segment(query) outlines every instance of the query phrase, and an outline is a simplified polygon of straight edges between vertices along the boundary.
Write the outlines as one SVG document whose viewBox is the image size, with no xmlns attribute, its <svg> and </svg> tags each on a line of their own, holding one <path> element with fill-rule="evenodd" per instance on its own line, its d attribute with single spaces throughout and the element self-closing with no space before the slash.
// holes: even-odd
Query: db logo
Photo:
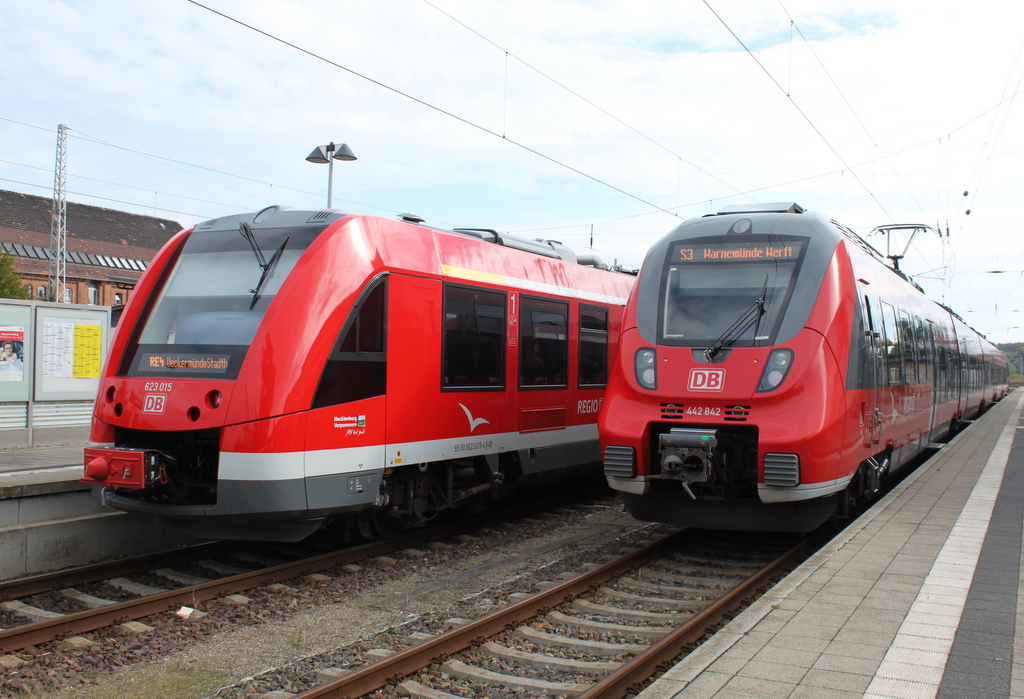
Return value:
<svg viewBox="0 0 1024 699">
<path fill-rule="evenodd" d="M 164 413 L 167 396 L 160 394 L 145 394 L 143 413 L 155 413 L 160 414 Z"/>
<path fill-rule="evenodd" d="M 712 370 L 706 369 L 691 369 L 688 385 L 688 389 L 692 391 L 722 391 L 724 387 L 725 371 L 717 369 Z"/>
</svg>

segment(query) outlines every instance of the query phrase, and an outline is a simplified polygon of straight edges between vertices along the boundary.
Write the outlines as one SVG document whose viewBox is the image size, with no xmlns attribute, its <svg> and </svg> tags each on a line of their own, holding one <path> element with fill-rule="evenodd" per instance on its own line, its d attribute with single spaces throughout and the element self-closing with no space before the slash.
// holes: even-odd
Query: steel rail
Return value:
<svg viewBox="0 0 1024 699">
<path fill-rule="evenodd" d="M 596 568 L 511 606 L 497 611 L 365 666 L 346 675 L 296 695 L 294 699 L 355 699 L 378 689 L 392 680 L 396 680 L 420 670 L 439 658 L 464 650 L 470 646 L 529 619 L 546 610 L 573 599 L 610 579 L 623 574 L 660 554 L 663 550 L 676 545 L 691 535 L 684 531 L 680 531 L 645 547 Z"/>
<path fill-rule="evenodd" d="M 54 619 L 0 631 L 0 654 L 13 652 L 26 647 L 92 631 L 115 624 L 152 615 L 180 605 L 194 606 L 200 602 L 336 567 L 467 532 L 472 528 L 464 523 L 447 525 L 433 529 L 420 531 L 397 539 L 373 542 L 359 546 L 230 576 L 149 596 L 70 614 Z"/>
<path fill-rule="evenodd" d="M 214 555 L 229 547 L 228 543 L 221 541 L 209 541 L 180 547 L 154 553 L 149 553 L 108 561 L 0 581 L 0 601 L 4 601 L 26 597 L 84 583 L 90 583 L 113 577 L 127 575 L 150 569 L 158 562 L 162 565 L 192 558 L 198 555 Z"/>
<path fill-rule="evenodd" d="M 610 579 L 624 574 L 693 535 L 684 530 L 580 575 L 520 602 L 367 665 L 346 675 L 295 695 L 293 699 L 357 699 L 448 657 L 565 602 L 570 601 Z M 733 588 L 721 599 L 578 697 L 589 699 L 623 697 L 629 688 L 650 677 L 659 665 L 676 657 L 685 645 L 694 642 L 725 618 L 787 566 L 802 555 L 809 543 L 803 541 L 743 582 Z"/>
<path fill-rule="evenodd" d="M 575 699 L 620 699 L 630 693 L 639 692 L 640 686 L 660 670 L 668 670 L 672 661 L 684 651 L 685 647 L 696 643 L 709 631 L 728 619 L 748 599 L 766 588 L 772 580 L 804 556 L 810 540 L 805 539 L 749 578 L 732 589 L 723 597 L 684 624 L 660 639 L 641 653 L 585 691 L 578 695 Z"/>
<path fill-rule="evenodd" d="M 372 542 L 358 546 L 222 578 L 145 597 L 65 615 L 55 619 L 25 625 L 0 631 L 0 655 L 21 649 L 145 617 L 183 605 L 194 606 L 200 602 L 348 564 L 461 534 L 471 533 L 483 527 L 541 510 L 565 505 L 578 500 L 581 494 L 591 496 L 588 488 L 584 487 L 574 492 L 569 492 L 496 511 L 470 521 L 458 522 L 415 531 L 398 538 Z M 100 574 L 107 564 L 101 563 L 9 581 L 0 587 L 5 599 L 34 594 L 108 577 Z M 114 562 L 110 571 L 117 575 L 144 569 L 143 561 L 149 554 L 129 560 Z M 226 544 L 221 542 L 211 542 L 180 550 L 183 557 L 190 551 Z"/>
</svg>

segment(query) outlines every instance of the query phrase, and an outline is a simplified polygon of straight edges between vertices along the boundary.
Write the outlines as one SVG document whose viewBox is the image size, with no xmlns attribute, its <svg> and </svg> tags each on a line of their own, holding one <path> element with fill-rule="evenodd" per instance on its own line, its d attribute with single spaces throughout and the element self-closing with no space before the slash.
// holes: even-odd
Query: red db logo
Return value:
<svg viewBox="0 0 1024 699">
<path fill-rule="evenodd" d="M 724 387 L 725 370 L 716 369 L 712 370 L 706 369 L 691 369 L 688 385 L 688 389 L 692 391 L 722 391 Z"/>
<path fill-rule="evenodd" d="M 143 411 L 145 413 L 155 413 L 160 414 L 164 413 L 167 396 L 159 394 L 147 394 L 145 397 Z"/>
</svg>

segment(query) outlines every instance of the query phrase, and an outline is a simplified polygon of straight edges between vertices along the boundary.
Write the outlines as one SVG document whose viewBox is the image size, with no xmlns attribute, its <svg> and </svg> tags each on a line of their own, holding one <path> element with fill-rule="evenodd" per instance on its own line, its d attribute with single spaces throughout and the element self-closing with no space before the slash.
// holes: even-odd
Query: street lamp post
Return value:
<svg viewBox="0 0 1024 699">
<path fill-rule="evenodd" d="M 333 172 L 333 160 L 353 161 L 357 159 L 352 150 L 345 144 L 336 144 L 333 142 L 325 146 L 317 146 L 306 158 L 307 161 L 319 164 L 329 164 L 329 176 L 327 206 L 328 209 L 332 208 Z"/>
</svg>

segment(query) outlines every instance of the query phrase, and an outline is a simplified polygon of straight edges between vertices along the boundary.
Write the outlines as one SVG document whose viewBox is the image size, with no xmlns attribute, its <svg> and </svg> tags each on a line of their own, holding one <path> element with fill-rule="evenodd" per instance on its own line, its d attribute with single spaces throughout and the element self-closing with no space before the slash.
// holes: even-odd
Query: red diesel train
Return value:
<svg viewBox="0 0 1024 699">
<path fill-rule="evenodd" d="M 151 515 L 187 533 L 208 537 L 298 540 L 338 517 L 383 534 L 423 523 L 443 510 L 483 504 L 524 484 L 601 468 L 596 421 L 633 276 L 602 270 L 555 242 L 524 240 L 481 229 L 438 230 L 413 217 L 392 220 L 331 210 L 304 211 L 270 207 L 257 213 L 213 219 L 178 233 L 154 258 L 119 320 L 98 392 L 82 481 L 102 488 L 105 503 L 120 510 Z"/>
<path fill-rule="evenodd" d="M 941 441 L 1006 393 L 1008 376 L 1006 356 L 946 308 L 934 303 L 854 232 L 823 216 L 787 203 L 736 207 L 683 223 L 649 250 L 626 307 L 618 359 L 613 365 L 599 421 L 605 476 L 637 519 L 719 529 L 807 531 L 878 492 L 879 483 L 934 442 Z"/>
</svg>

